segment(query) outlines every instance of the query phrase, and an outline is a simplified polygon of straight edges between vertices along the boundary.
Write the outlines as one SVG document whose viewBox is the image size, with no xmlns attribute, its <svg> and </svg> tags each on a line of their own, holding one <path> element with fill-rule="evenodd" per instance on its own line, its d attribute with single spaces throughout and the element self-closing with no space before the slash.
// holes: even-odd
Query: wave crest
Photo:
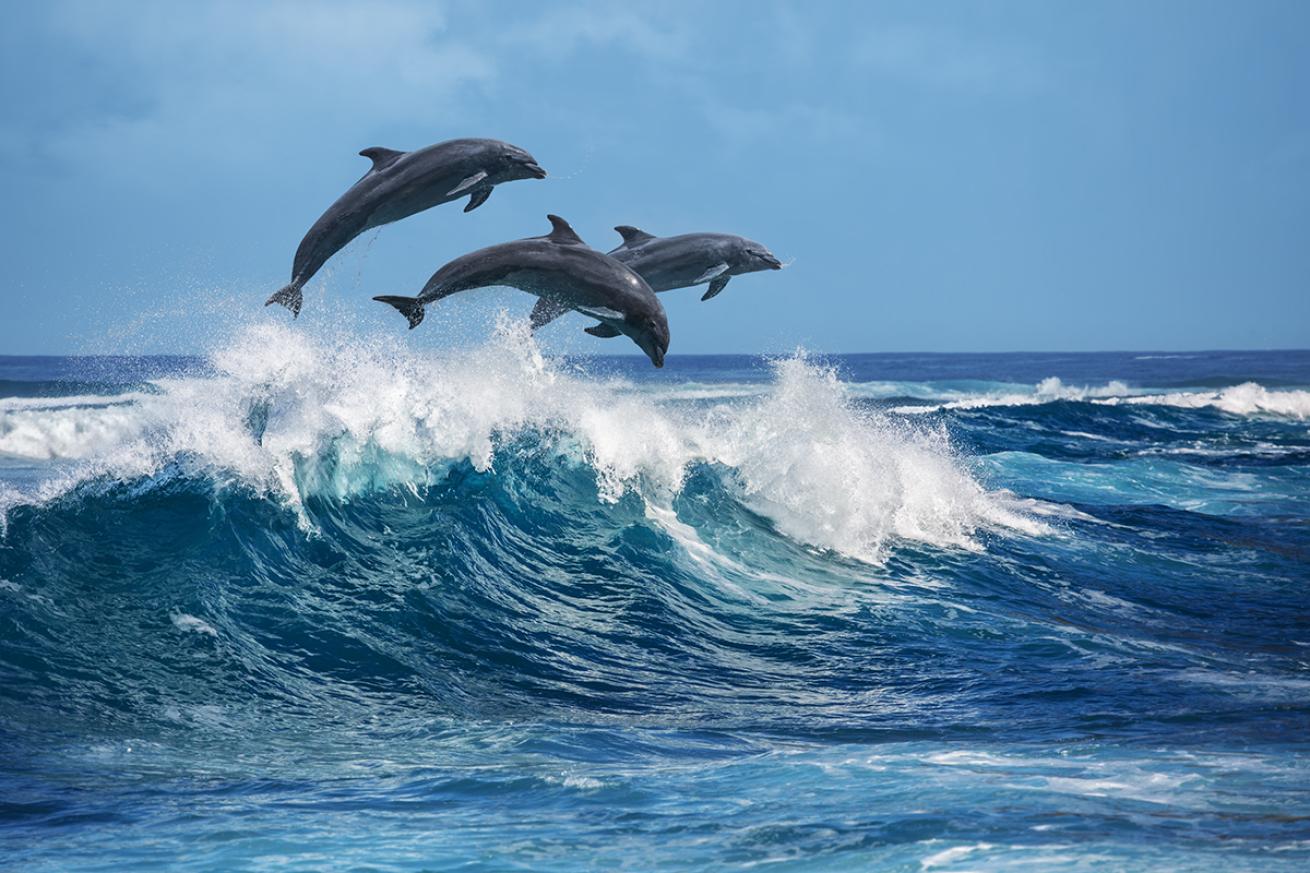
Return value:
<svg viewBox="0 0 1310 873">
<path fill-rule="evenodd" d="M 1121 381 L 1115 380 L 1099 386 L 1082 386 L 1066 385 L 1057 377 L 1047 377 L 1032 387 L 949 398 L 934 404 L 897 406 L 891 411 L 902 414 L 918 414 L 957 409 L 966 410 L 996 407 L 1013 407 L 1039 405 L 1062 401 L 1084 402 L 1100 405 L 1149 405 L 1189 409 L 1212 408 L 1235 415 L 1271 415 L 1304 419 L 1310 416 L 1310 390 L 1271 390 L 1252 381 L 1214 391 L 1163 392 L 1158 389 L 1133 388 Z"/>
<path fill-rule="evenodd" d="M 1124 403 L 1163 405 L 1189 409 L 1210 407 L 1235 415 L 1248 415 L 1261 414 L 1295 418 L 1303 420 L 1310 416 L 1310 391 L 1298 390 L 1271 390 L 1253 382 L 1249 382 L 1215 391 L 1183 392 L 1120 398 L 1108 398 L 1105 403 L 1111 405 Z"/>
<path fill-rule="evenodd" d="M 524 323 L 502 318 L 493 337 L 481 347 L 445 355 L 415 351 L 394 338 L 354 337 L 316 338 L 282 325 L 250 326 L 211 356 L 212 377 L 158 379 L 158 393 L 135 395 L 129 403 L 21 412 L 26 418 L 0 436 L 2 449 L 29 457 L 77 459 L 83 463 L 35 496 L 52 497 L 91 479 L 124 480 L 155 475 L 168 468 L 269 494 L 299 513 L 310 495 L 341 499 L 383 488 L 427 486 L 461 462 L 493 473 L 502 453 L 523 451 L 526 436 L 535 451 L 549 451 L 561 462 L 591 467 L 601 501 L 615 501 L 631 490 L 652 504 L 670 506 L 694 464 L 713 466 L 740 501 L 795 540 L 877 562 L 895 538 L 973 548 L 978 527 L 998 525 L 1037 532 L 1035 524 L 1007 508 L 1006 496 L 986 491 L 954 456 L 944 431 L 909 427 L 877 412 L 858 409 L 835 374 L 800 355 L 774 363 L 775 381 L 761 396 L 690 406 L 572 369 L 567 363 L 543 357 Z"/>
</svg>

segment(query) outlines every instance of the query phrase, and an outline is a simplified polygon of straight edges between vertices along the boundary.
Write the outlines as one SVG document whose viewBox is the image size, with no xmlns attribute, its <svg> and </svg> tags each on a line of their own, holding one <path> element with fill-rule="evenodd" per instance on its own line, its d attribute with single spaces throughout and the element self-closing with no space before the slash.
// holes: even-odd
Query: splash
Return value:
<svg viewBox="0 0 1310 873">
<path fill-rule="evenodd" d="M 1036 531 L 1036 526 L 1003 509 L 997 495 L 988 493 L 962 469 L 943 430 L 909 429 L 876 412 L 856 409 L 833 370 L 819 367 L 800 355 L 775 363 L 776 384 L 762 402 L 736 409 L 714 429 L 713 458 L 734 470 L 748 506 L 774 520 L 782 531 L 793 538 L 871 561 L 883 560 L 889 543 L 901 539 L 976 549 L 973 533 L 980 524 L 987 523 Z"/>
<path fill-rule="evenodd" d="M 678 392 L 645 391 L 588 376 L 542 355 L 524 322 L 501 318 L 493 336 L 482 346 L 446 355 L 415 351 L 391 336 L 315 338 L 288 327 L 265 324 L 245 328 L 210 356 L 213 377 L 158 379 L 158 393 L 64 408 L 8 410 L 0 436 L 0 451 L 26 458 L 81 461 L 62 480 L 44 485 L 44 499 L 91 479 L 125 481 L 173 470 L 266 494 L 299 513 L 309 495 L 340 499 L 393 487 L 420 488 L 436 483 L 457 463 L 491 473 L 509 442 L 529 440 L 564 464 L 590 467 L 601 502 L 614 502 L 630 492 L 667 507 L 697 464 L 716 469 L 741 502 L 795 540 L 864 560 L 880 562 L 897 539 L 975 549 L 978 528 L 992 525 L 1039 533 L 1040 528 L 973 479 L 941 430 L 912 428 L 856 406 L 835 373 L 799 355 L 774 363 L 774 380 L 757 394 L 714 405 L 709 397 L 690 409 Z"/>
</svg>

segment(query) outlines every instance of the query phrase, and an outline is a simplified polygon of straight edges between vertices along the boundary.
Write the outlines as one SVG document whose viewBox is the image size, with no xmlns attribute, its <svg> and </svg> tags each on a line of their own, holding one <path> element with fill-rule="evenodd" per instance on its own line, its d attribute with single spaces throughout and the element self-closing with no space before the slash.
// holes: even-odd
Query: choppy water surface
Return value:
<svg viewBox="0 0 1310 873">
<path fill-rule="evenodd" d="M 478 350 L 419 355 L 399 340 L 314 339 L 286 327 L 244 331 L 205 359 L 0 359 L 0 865 L 21 869 L 691 870 L 769 865 L 778 870 L 1153 869 L 1304 869 L 1310 849 L 1310 353 L 676 358 L 658 373 L 637 359 L 545 359 L 520 328 L 509 327 Z"/>
</svg>

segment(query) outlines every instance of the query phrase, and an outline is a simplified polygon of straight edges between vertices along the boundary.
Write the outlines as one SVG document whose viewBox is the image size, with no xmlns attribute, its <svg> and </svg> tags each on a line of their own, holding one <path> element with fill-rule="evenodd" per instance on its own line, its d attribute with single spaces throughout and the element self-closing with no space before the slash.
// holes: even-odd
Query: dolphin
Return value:
<svg viewBox="0 0 1310 873">
<path fill-rule="evenodd" d="M 623 238 L 622 244 L 610 252 L 610 256 L 626 264 L 644 278 L 654 291 L 660 292 L 709 282 L 709 287 L 701 299 L 708 300 L 720 293 L 732 276 L 758 271 L 782 269 L 782 263 L 762 244 L 736 235 L 713 233 L 693 233 L 664 238 L 660 238 L 632 226 L 622 225 L 614 228 Z M 534 309 L 532 316 L 534 330 L 563 313 L 550 310 L 545 299 Z"/>
<path fill-rule="evenodd" d="M 571 309 L 599 320 L 585 331 L 597 337 L 628 336 L 646 353 L 655 367 L 662 367 L 670 338 L 665 310 L 647 283 L 636 272 L 615 259 L 587 246 L 562 217 L 547 215 L 553 230 L 546 235 L 490 246 L 455 258 L 434 273 L 417 297 L 379 296 L 372 298 L 391 305 L 407 317 L 411 330 L 423 321 L 426 306 L 460 291 L 495 285 L 511 286 L 540 297 L 539 308 L 544 304 L 553 317 Z"/>
<path fill-rule="evenodd" d="M 546 171 L 523 149 L 501 141 L 489 139 L 455 139 L 406 153 L 382 147 L 366 148 L 358 154 L 372 160 L 372 168 L 323 213 L 302 240 L 293 259 L 292 282 L 273 294 L 264 304 L 280 303 L 297 316 L 302 306 L 302 286 L 338 251 L 368 229 L 403 219 L 440 204 L 469 195 L 465 213 L 485 203 L 495 185 L 514 180 L 546 177 Z"/>
</svg>

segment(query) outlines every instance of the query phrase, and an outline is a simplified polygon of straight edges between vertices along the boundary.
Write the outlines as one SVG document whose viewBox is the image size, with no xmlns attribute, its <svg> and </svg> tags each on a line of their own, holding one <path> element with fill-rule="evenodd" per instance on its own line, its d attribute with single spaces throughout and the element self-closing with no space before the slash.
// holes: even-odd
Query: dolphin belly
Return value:
<svg viewBox="0 0 1310 873">
<path fill-rule="evenodd" d="M 708 265 L 696 263 L 660 263 L 659 259 L 650 258 L 646 259 L 638 258 L 625 262 L 646 281 L 653 291 L 662 292 L 691 286 L 697 283 L 697 279 L 705 273 Z"/>
<path fill-rule="evenodd" d="M 358 214 L 346 214 L 326 215 L 309 230 L 298 248 L 293 263 L 293 281 L 297 283 L 307 282 L 330 258 L 370 227 Z"/>
<path fill-rule="evenodd" d="M 443 178 L 399 195 L 385 198 L 368 215 L 367 228 L 377 227 L 404 219 L 434 207 L 468 195 L 467 191 L 450 195 L 449 191 L 457 186 L 460 180 Z"/>
</svg>

